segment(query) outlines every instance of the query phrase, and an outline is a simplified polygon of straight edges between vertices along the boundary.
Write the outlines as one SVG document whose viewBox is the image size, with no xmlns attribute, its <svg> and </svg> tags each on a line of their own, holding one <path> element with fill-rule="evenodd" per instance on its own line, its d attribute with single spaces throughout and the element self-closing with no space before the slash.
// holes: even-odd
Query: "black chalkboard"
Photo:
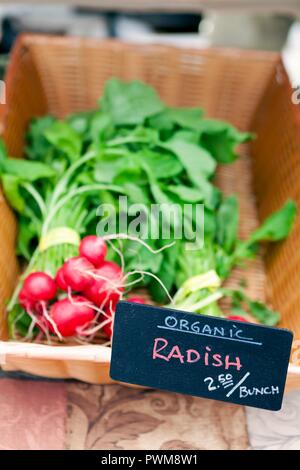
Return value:
<svg viewBox="0 0 300 470">
<path fill-rule="evenodd" d="M 217 318 L 170 309 L 120 301 L 117 306 L 115 317 L 110 374 L 112 379 L 124 382 L 245 405 L 271 410 L 279 410 L 281 407 L 293 335 L 288 330 Z"/>
</svg>

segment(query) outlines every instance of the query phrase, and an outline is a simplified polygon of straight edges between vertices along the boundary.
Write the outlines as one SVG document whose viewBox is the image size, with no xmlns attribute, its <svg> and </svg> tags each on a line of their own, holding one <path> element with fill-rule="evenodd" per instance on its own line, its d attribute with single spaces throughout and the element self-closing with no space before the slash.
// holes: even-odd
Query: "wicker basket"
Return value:
<svg viewBox="0 0 300 470">
<path fill-rule="evenodd" d="M 236 192 L 239 196 L 242 216 L 241 236 L 245 236 L 257 225 L 258 221 L 280 206 L 290 196 L 300 203 L 300 129 L 299 112 L 291 100 L 292 91 L 279 56 L 275 54 L 234 50 L 189 50 L 160 46 L 138 46 L 111 41 L 24 35 L 19 38 L 13 52 L 6 79 L 7 103 L 2 110 L 2 132 L 11 155 L 22 157 L 25 130 L 31 117 L 51 113 L 61 118 L 69 113 L 94 108 L 106 80 L 114 75 L 127 80 L 139 78 L 153 85 L 167 104 L 181 106 L 202 106 L 209 116 L 226 119 L 243 130 L 253 130 L 259 136 L 254 143 L 241 149 L 242 157 L 232 165 L 218 169 L 217 182 L 226 193 Z M 4 370 L 19 370 L 42 376 L 61 378 L 74 378 L 93 383 L 110 383 L 109 374 L 110 349 L 102 346 L 52 346 L 7 342 L 4 306 L 14 287 L 18 273 L 18 266 L 15 254 L 16 222 L 13 214 L 1 195 L 0 204 L 0 325 L 0 360 Z M 297 224 L 287 242 L 268 247 L 265 256 L 250 264 L 247 274 L 249 292 L 254 298 L 267 299 L 282 315 L 282 326 L 292 329 L 300 340 L 300 291 L 297 277 L 300 272 L 300 216 Z M 289 366 L 288 388 L 300 387 L 300 363 Z M 237 268 L 229 282 L 235 286 L 243 274 Z"/>
</svg>

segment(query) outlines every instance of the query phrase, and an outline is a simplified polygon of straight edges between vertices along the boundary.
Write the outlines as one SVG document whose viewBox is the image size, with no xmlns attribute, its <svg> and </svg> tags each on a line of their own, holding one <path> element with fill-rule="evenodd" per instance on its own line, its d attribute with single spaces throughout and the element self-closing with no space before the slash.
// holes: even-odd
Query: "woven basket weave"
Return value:
<svg viewBox="0 0 300 470">
<path fill-rule="evenodd" d="M 6 79 L 7 105 L 1 107 L 1 119 L 2 133 L 11 155 L 22 157 L 25 130 L 32 117 L 49 113 L 62 118 L 69 113 L 93 108 L 102 92 L 105 81 L 114 76 L 127 80 L 140 79 L 153 85 L 167 104 L 179 106 L 202 106 L 209 116 L 227 120 L 242 130 L 253 130 L 259 137 L 251 144 L 241 148 L 241 157 L 235 164 L 218 169 L 217 184 L 227 193 L 238 193 L 242 217 L 240 231 L 243 238 L 266 216 L 290 197 L 300 203 L 300 122 L 299 111 L 291 100 L 292 91 L 279 56 L 271 53 L 231 50 L 190 50 L 161 46 L 140 46 L 111 41 L 24 35 L 19 38 L 13 51 Z M 106 383 L 110 381 L 108 373 L 111 349 L 101 346 L 49 346 L 1 341 L 0 346 L 0 359 L 4 370 L 19 370 L 43 376 L 73 378 L 95 383 Z M 282 313 L 282 326 L 292 329 L 300 341 L 300 290 L 297 283 L 300 270 L 300 216 L 290 238 L 283 243 L 268 247 L 265 255 L 249 265 L 247 270 L 248 292 L 254 298 L 266 300 Z M 5 311 L 4 306 L 16 283 L 18 267 L 15 255 L 16 221 L 4 198 L 0 196 L 0 334 L 2 341 L 7 338 Z M 300 388 L 300 359 L 297 364 L 297 341 L 289 371 L 288 388 Z M 228 282 L 235 286 L 245 274 L 237 268 Z"/>
</svg>

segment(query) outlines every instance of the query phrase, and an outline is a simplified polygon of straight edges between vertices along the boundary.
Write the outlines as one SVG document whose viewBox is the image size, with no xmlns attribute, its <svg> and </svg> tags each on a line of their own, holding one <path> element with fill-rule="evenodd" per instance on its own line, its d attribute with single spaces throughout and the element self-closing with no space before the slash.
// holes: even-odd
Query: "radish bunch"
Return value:
<svg viewBox="0 0 300 470">
<path fill-rule="evenodd" d="M 122 270 L 116 263 L 106 260 L 107 246 L 102 238 L 91 235 L 82 239 L 79 248 L 79 256 L 70 258 L 57 270 L 55 279 L 43 272 L 33 272 L 27 276 L 19 293 L 19 303 L 27 312 L 41 331 L 46 334 L 54 334 L 61 339 L 74 336 L 85 337 L 91 336 L 101 329 L 110 340 L 112 333 L 113 318 L 117 302 L 123 297 L 124 289 L 124 276 Z M 142 298 L 137 296 L 126 299 L 129 301 L 144 303 Z"/>
</svg>

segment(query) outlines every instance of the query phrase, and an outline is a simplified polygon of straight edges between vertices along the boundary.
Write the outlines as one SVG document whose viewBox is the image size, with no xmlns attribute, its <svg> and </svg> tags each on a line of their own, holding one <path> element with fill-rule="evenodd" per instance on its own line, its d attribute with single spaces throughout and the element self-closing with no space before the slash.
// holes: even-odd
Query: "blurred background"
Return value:
<svg viewBox="0 0 300 470">
<path fill-rule="evenodd" d="M 24 31 L 103 38 L 114 37 L 133 42 L 157 42 L 197 48 L 210 46 L 235 47 L 281 51 L 293 85 L 300 85 L 300 0 L 151 0 L 87 0 L 67 1 L 59 3 L 42 1 L 13 3 L 7 0 L 2 0 L 0 8 L 0 58 L 1 76 L 9 57 L 9 53 L 17 35 Z"/>
</svg>

